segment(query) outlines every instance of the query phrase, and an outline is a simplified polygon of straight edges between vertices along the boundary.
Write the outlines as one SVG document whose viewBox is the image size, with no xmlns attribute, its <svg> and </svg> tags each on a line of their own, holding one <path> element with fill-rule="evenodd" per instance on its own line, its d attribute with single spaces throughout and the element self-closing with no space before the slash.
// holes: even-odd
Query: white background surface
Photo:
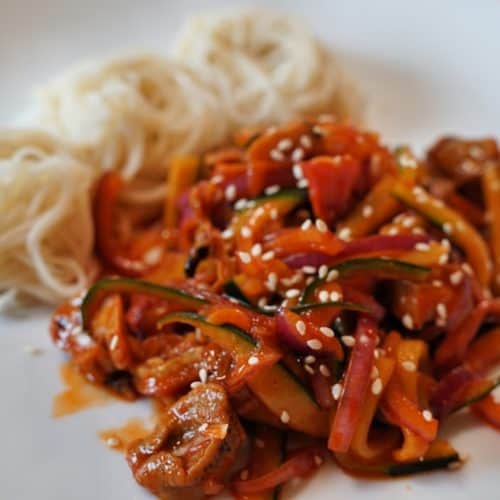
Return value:
<svg viewBox="0 0 500 500">
<path fill-rule="evenodd" d="M 339 58 L 356 80 L 366 101 L 366 122 L 383 133 L 389 142 L 408 142 L 421 148 L 443 133 L 500 134 L 500 1 L 355 1 L 309 0 L 264 2 L 297 12 L 337 51 Z M 147 406 L 118 404 L 92 410 L 58 420 L 50 419 L 53 396 L 62 388 L 57 373 L 63 356 L 51 346 L 47 333 L 48 312 L 41 310 L 24 319 L 0 319 L 0 500 L 125 500 L 150 498 L 134 482 L 122 456 L 106 449 L 97 438 L 97 431 L 124 423 L 127 417 L 148 414 Z M 132 0 L 0 0 L 0 125 L 4 125 L 28 108 L 33 90 L 75 62 L 119 53 L 152 49 L 166 51 L 180 23 L 189 13 L 242 2 Z M 500 499 L 497 479 L 500 462 L 500 435 L 489 429 L 474 425 L 473 419 L 457 416 L 447 427 L 447 432 L 459 450 L 470 454 L 470 461 L 462 471 L 453 474 L 439 473 L 395 481 L 366 482 L 349 478 L 333 467 L 326 468 L 292 497 L 299 499 L 437 499 L 445 496 L 457 500 L 473 498 Z M 26 354 L 23 349 L 27 344 L 43 347 L 43 355 L 36 357 Z"/>
</svg>

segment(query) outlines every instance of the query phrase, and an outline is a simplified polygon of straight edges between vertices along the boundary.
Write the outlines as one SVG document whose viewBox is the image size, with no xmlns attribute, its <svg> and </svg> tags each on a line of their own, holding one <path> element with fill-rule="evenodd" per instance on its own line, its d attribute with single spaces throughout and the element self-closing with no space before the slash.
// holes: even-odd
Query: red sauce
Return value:
<svg viewBox="0 0 500 500">
<path fill-rule="evenodd" d="M 52 411 L 52 416 L 56 418 L 71 414 L 93 407 L 106 405 L 116 400 L 108 391 L 91 384 L 80 374 L 76 368 L 69 363 L 63 363 L 60 368 L 60 377 L 65 387 L 62 392 L 58 394 L 54 397 Z"/>
<path fill-rule="evenodd" d="M 135 417 L 128 420 L 121 426 L 101 431 L 99 434 L 100 439 L 110 448 L 123 453 L 127 451 L 131 443 L 138 439 L 143 438 L 151 433 L 151 428 L 146 424 L 142 418 Z"/>
</svg>

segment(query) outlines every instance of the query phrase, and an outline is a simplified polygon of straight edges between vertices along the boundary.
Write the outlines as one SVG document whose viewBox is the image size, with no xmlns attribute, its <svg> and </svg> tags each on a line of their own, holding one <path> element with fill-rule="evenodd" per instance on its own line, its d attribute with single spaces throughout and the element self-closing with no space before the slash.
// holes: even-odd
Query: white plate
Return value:
<svg viewBox="0 0 500 500">
<path fill-rule="evenodd" d="M 272 4 L 298 12 L 337 50 L 339 57 L 357 81 L 367 101 L 367 123 L 381 132 L 391 143 L 408 142 L 421 148 L 443 133 L 500 134 L 500 67 L 498 60 L 500 49 L 500 1 L 439 1 L 401 2 L 397 1 L 347 2 L 305 0 L 301 1 L 277 1 Z M 2 449 L 0 461 L 0 498 L 11 500 L 122 500 L 151 498 L 134 483 L 122 456 L 106 449 L 97 438 L 97 431 L 122 424 L 129 416 L 147 415 L 147 406 L 118 404 L 86 411 L 71 417 L 55 420 L 50 417 L 53 396 L 61 389 L 57 368 L 64 357 L 52 347 L 47 335 L 48 311 L 40 310 L 25 319 L 0 319 L 0 441 Z M 28 106 L 31 91 L 76 61 L 136 49 L 168 50 L 169 41 L 180 23 L 190 12 L 236 2 L 132 0 L 44 0 L 18 0 L 14 2 L 2 0 L 0 20 L 0 124 L 12 120 Z M 446 431 L 460 451 L 470 454 L 470 462 L 458 473 L 439 473 L 395 481 L 367 482 L 349 478 L 333 467 L 326 468 L 293 495 L 299 499 L 349 498 L 353 500 L 397 498 L 431 500 L 446 496 L 454 499 L 499 498 L 497 477 L 500 460 L 500 435 L 461 414 L 448 423 Z M 34 357 L 23 352 L 26 345 L 42 346 L 44 354 Z"/>
</svg>

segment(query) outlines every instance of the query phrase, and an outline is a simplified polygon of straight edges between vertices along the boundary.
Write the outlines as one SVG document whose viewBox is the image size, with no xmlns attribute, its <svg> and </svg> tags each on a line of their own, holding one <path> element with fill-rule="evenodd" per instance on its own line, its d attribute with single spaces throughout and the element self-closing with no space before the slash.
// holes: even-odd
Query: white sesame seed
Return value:
<svg viewBox="0 0 500 500">
<path fill-rule="evenodd" d="M 232 184 L 231 184 L 227 186 L 225 190 L 225 196 L 226 200 L 231 201 L 232 201 L 235 199 L 236 195 L 236 186 Z"/>
<path fill-rule="evenodd" d="M 297 331 L 301 336 L 305 335 L 306 331 L 306 327 L 305 323 L 301 320 L 298 320 L 295 325 Z"/>
<path fill-rule="evenodd" d="M 329 293 L 327 290 L 323 290 L 319 292 L 318 297 L 321 303 L 324 303 L 329 301 Z"/>
<path fill-rule="evenodd" d="M 250 356 L 248 360 L 248 364 L 252 366 L 254 366 L 258 364 L 259 362 L 259 358 L 255 356 Z"/>
<path fill-rule="evenodd" d="M 242 470 L 240 474 L 240 479 L 244 481 L 246 481 L 248 479 L 249 475 L 249 471 L 247 470 Z"/>
<path fill-rule="evenodd" d="M 248 200 L 244 198 L 241 198 L 235 202 L 234 207 L 235 210 L 242 210 L 246 208 Z"/>
<path fill-rule="evenodd" d="M 294 298 L 299 296 L 301 292 L 300 291 L 299 289 L 290 289 L 286 291 L 285 296 L 288 298 Z"/>
<path fill-rule="evenodd" d="M 428 243 L 422 242 L 420 242 L 415 245 L 415 250 L 422 251 L 424 251 L 425 252 L 430 250 L 430 246 Z"/>
<path fill-rule="evenodd" d="M 417 369 L 416 363 L 410 360 L 406 360 L 401 363 L 402 368 L 407 371 L 410 372 L 415 372 Z"/>
<path fill-rule="evenodd" d="M 278 185 L 273 185 L 268 187 L 264 190 L 264 191 L 266 195 L 271 195 L 275 194 L 280 191 L 280 186 Z"/>
<path fill-rule="evenodd" d="M 144 254 L 143 259 L 143 261 L 148 265 L 154 265 L 159 263 L 163 256 L 163 248 L 160 246 L 155 246 L 151 248 Z"/>
<path fill-rule="evenodd" d="M 321 364 L 319 368 L 320 373 L 324 376 L 327 377 L 331 375 L 331 373 L 327 366 L 323 364 Z"/>
<path fill-rule="evenodd" d="M 284 153 L 276 149 L 272 149 L 274 150 L 271 150 L 269 155 L 272 160 L 277 161 L 283 161 L 285 158 Z"/>
<path fill-rule="evenodd" d="M 444 320 L 447 316 L 447 310 L 445 304 L 442 303 L 438 303 L 436 307 L 436 311 L 439 317 L 443 318 Z"/>
<path fill-rule="evenodd" d="M 355 339 L 353 336 L 349 335 L 343 335 L 345 336 L 341 336 L 341 339 L 342 343 L 348 347 L 353 347 L 355 343 Z"/>
<path fill-rule="evenodd" d="M 407 216 L 402 219 L 401 225 L 406 228 L 410 228 L 415 222 L 415 220 L 414 218 L 410 216 Z"/>
<path fill-rule="evenodd" d="M 323 346 L 322 342 L 316 339 L 311 339 L 306 342 L 306 343 L 309 348 L 315 350 L 320 350 Z"/>
<path fill-rule="evenodd" d="M 301 229 L 305 231 L 312 227 L 312 221 L 310 219 L 306 219 L 301 225 Z"/>
<path fill-rule="evenodd" d="M 263 308 L 267 306 L 267 299 L 266 297 L 263 297 L 259 298 L 257 303 L 260 308 Z"/>
<path fill-rule="evenodd" d="M 312 355 L 309 355 L 305 357 L 304 362 L 307 364 L 312 364 L 316 362 L 316 357 Z"/>
<path fill-rule="evenodd" d="M 339 400 L 342 393 L 342 389 L 343 389 L 342 385 L 339 383 L 337 383 L 332 386 L 331 391 L 333 399 L 337 401 L 338 400 Z"/>
<path fill-rule="evenodd" d="M 276 220 L 278 218 L 279 214 L 277 209 L 276 208 L 272 208 L 270 212 L 270 216 L 271 220 Z"/>
<path fill-rule="evenodd" d="M 326 326 L 323 326 L 319 328 L 319 331 L 324 335 L 329 338 L 333 338 L 335 334 L 334 335 L 334 331 L 330 328 Z"/>
<path fill-rule="evenodd" d="M 381 378 L 376 378 L 373 382 L 371 386 L 371 390 L 372 394 L 377 395 L 381 394 L 381 393 L 383 389 L 383 384 Z"/>
<path fill-rule="evenodd" d="M 442 254 L 441 254 L 438 259 L 438 263 L 441 265 L 446 265 L 449 259 L 449 255 L 446 253 Z"/>
<path fill-rule="evenodd" d="M 249 238 L 252 236 L 252 232 L 250 228 L 247 226 L 243 226 L 240 231 L 241 236 L 245 238 Z"/>
<path fill-rule="evenodd" d="M 338 233 L 338 238 L 344 241 L 350 241 L 351 239 L 351 229 L 346 227 L 344 228 L 342 228 Z"/>
<path fill-rule="evenodd" d="M 414 324 L 412 316 L 409 314 L 405 314 L 402 318 L 402 322 L 405 327 L 410 330 L 414 328 Z"/>
<path fill-rule="evenodd" d="M 286 151 L 292 148 L 293 144 L 292 140 L 289 138 L 284 138 L 278 142 L 277 147 L 280 151 Z"/>
<path fill-rule="evenodd" d="M 117 335 L 113 335 L 109 344 L 109 349 L 112 350 L 116 349 L 119 339 Z"/>
<path fill-rule="evenodd" d="M 315 224 L 316 227 L 319 231 L 324 233 L 328 231 L 328 227 L 326 223 L 321 219 L 316 219 Z"/>
<path fill-rule="evenodd" d="M 301 268 L 301 270 L 306 274 L 312 275 L 316 274 L 317 270 L 317 268 L 313 266 L 307 265 L 306 265 Z"/>
<path fill-rule="evenodd" d="M 295 179 L 300 180 L 304 177 L 303 171 L 301 165 L 299 164 L 294 164 L 292 168 L 292 172 L 295 178 Z"/>
<path fill-rule="evenodd" d="M 205 432 L 208 428 L 208 423 L 204 423 L 200 425 L 198 429 L 201 432 Z"/>
<path fill-rule="evenodd" d="M 374 211 L 372 206 L 368 205 L 364 205 L 362 209 L 362 215 L 364 218 L 368 218 L 372 216 Z"/>
<path fill-rule="evenodd" d="M 203 383 L 206 383 L 208 374 L 206 369 L 205 368 L 201 368 L 198 373 L 200 381 Z"/>
<path fill-rule="evenodd" d="M 210 182 L 214 184 L 218 184 L 222 182 L 223 182 L 224 178 L 222 175 L 218 174 L 219 175 L 215 175 L 211 178 Z"/>
<path fill-rule="evenodd" d="M 221 235 L 223 239 L 228 240 L 226 239 L 231 239 L 234 235 L 234 231 L 232 228 L 228 228 L 222 232 Z"/>
<path fill-rule="evenodd" d="M 309 149 L 312 145 L 312 141 L 311 138 L 307 135 L 303 134 L 305 135 L 301 135 L 299 141 L 301 145 L 302 146 L 307 149 L 308 147 Z"/>
<path fill-rule="evenodd" d="M 330 294 L 330 301 L 333 302 L 341 301 L 342 297 L 339 292 L 335 291 L 332 291 Z"/>
<path fill-rule="evenodd" d="M 426 195 L 426 193 L 423 188 L 419 186 L 415 186 L 414 188 L 413 186 L 412 192 L 415 196 L 419 196 Z"/>
<path fill-rule="evenodd" d="M 335 280 L 339 277 L 339 273 L 338 270 L 334 269 L 333 269 L 329 271 L 326 280 L 327 282 L 331 282 Z"/>
<path fill-rule="evenodd" d="M 259 243 L 257 243 L 253 245 L 251 249 L 251 255 L 255 257 L 259 256 L 262 252 L 262 245 Z"/>
<path fill-rule="evenodd" d="M 316 374 L 315 373 L 315 370 L 309 365 L 305 365 L 304 368 L 306 372 L 312 375 Z"/>
<path fill-rule="evenodd" d="M 261 260 L 266 261 L 272 260 L 275 256 L 275 255 L 274 251 L 267 251 L 262 255 Z"/>
<path fill-rule="evenodd" d="M 453 228 L 451 224 L 447 222 L 442 225 L 442 227 L 443 231 L 447 234 L 451 234 L 453 230 Z"/>
<path fill-rule="evenodd" d="M 257 438 L 255 441 L 256 446 L 261 449 L 265 447 L 265 442 L 261 439 Z"/>
<path fill-rule="evenodd" d="M 437 287 L 441 287 L 443 286 L 443 282 L 440 280 L 433 280 L 432 282 L 432 286 Z"/>
<path fill-rule="evenodd" d="M 473 274 L 473 270 L 471 266 L 467 263 L 463 263 L 461 267 L 467 274 L 471 275 Z"/>
<path fill-rule="evenodd" d="M 422 413 L 423 419 L 429 422 L 433 419 L 433 417 L 432 412 L 428 410 L 424 410 Z"/>
<path fill-rule="evenodd" d="M 304 151 L 301 147 L 297 148 L 292 152 L 291 159 L 294 162 L 298 162 L 302 160 L 304 156 Z"/>
<path fill-rule="evenodd" d="M 328 273 L 328 267 L 325 265 L 321 265 L 318 270 L 318 277 L 321 279 L 327 278 L 326 277 Z"/>
<path fill-rule="evenodd" d="M 238 255 L 241 261 L 245 264 L 249 264 L 251 261 L 251 255 L 246 252 L 238 252 Z"/>
<path fill-rule="evenodd" d="M 388 235 L 394 235 L 399 234 L 399 229 L 396 227 L 391 227 L 387 232 Z"/>
<path fill-rule="evenodd" d="M 265 209 L 261 206 L 255 210 L 254 215 L 255 217 L 259 217 L 263 215 L 265 213 Z"/>
<path fill-rule="evenodd" d="M 425 231 L 420 227 L 414 227 L 412 230 L 412 234 L 419 235 L 421 235 L 425 233 Z"/>
<path fill-rule="evenodd" d="M 282 423 L 287 424 L 290 420 L 290 416 L 288 412 L 287 411 L 283 411 L 281 414 L 280 419 Z"/>
<path fill-rule="evenodd" d="M 194 389 L 201 386 L 203 384 L 199 381 L 195 381 L 190 384 L 191 389 Z"/>
<path fill-rule="evenodd" d="M 309 185 L 309 183 L 307 179 L 305 178 L 303 178 L 299 180 L 296 185 L 298 188 L 303 189 L 307 188 Z"/>
<path fill-rule="evenodd" d="M 270 291 L 275 291 L 277 286 L 278 278 L 276 273 L 275 272 L 271 272 L 268 276 L 267 280 L 265 284 L 267 289 Z"/>
<path fill-rule="evenodd" d="M 309 276 L 306 280 L 305 282 L 306 286 L 308 286 L 314 282 L 315 278 L 313 276 Z"/>
</svg>

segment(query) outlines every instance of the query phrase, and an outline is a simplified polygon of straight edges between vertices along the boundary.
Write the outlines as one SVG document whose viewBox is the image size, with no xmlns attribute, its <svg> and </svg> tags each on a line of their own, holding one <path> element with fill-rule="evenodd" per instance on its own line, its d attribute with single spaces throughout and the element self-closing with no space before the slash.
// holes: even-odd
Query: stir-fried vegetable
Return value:
<svg viewBox="0 0 500 500">
<path fill-rule="evenodd" d="M 311 474 L 331 455 L 344 470 L 371 476 L 396 476 L 461 465 L 457 451 L 436 437 L 452 413 L 467 409 L 495 428 L 500 428 L 500 411 L 493 392 L 500 382 L 490 374 L 500 363 L 499 233 L 500 229 L 498 149 L 494 141 L 440 140 L 424 162 L 415 158 L 407 146 L 390 153 L 375 135 L 327 119 L 241 133 L 233 145 L 200 158 L 184 157 L 172 163 L 164 215 L 120 204 L 123 181 L 115 174 L 105 174 L 98 185 L 95 203 L 97 235 L 96 252 L 102 265 L 100 276 L 83 297 L 62 305 L 53 316 L 51 337 L 89 381 L 106 386 L 126 398 L 147 397 L 163 403 L 155 432 L 129 449 L 128 460 L 136 481 L 160 496 L 214 495 L 227 488 L 240 500 L 276 500 L 281 484 Z"/>
</svg>

